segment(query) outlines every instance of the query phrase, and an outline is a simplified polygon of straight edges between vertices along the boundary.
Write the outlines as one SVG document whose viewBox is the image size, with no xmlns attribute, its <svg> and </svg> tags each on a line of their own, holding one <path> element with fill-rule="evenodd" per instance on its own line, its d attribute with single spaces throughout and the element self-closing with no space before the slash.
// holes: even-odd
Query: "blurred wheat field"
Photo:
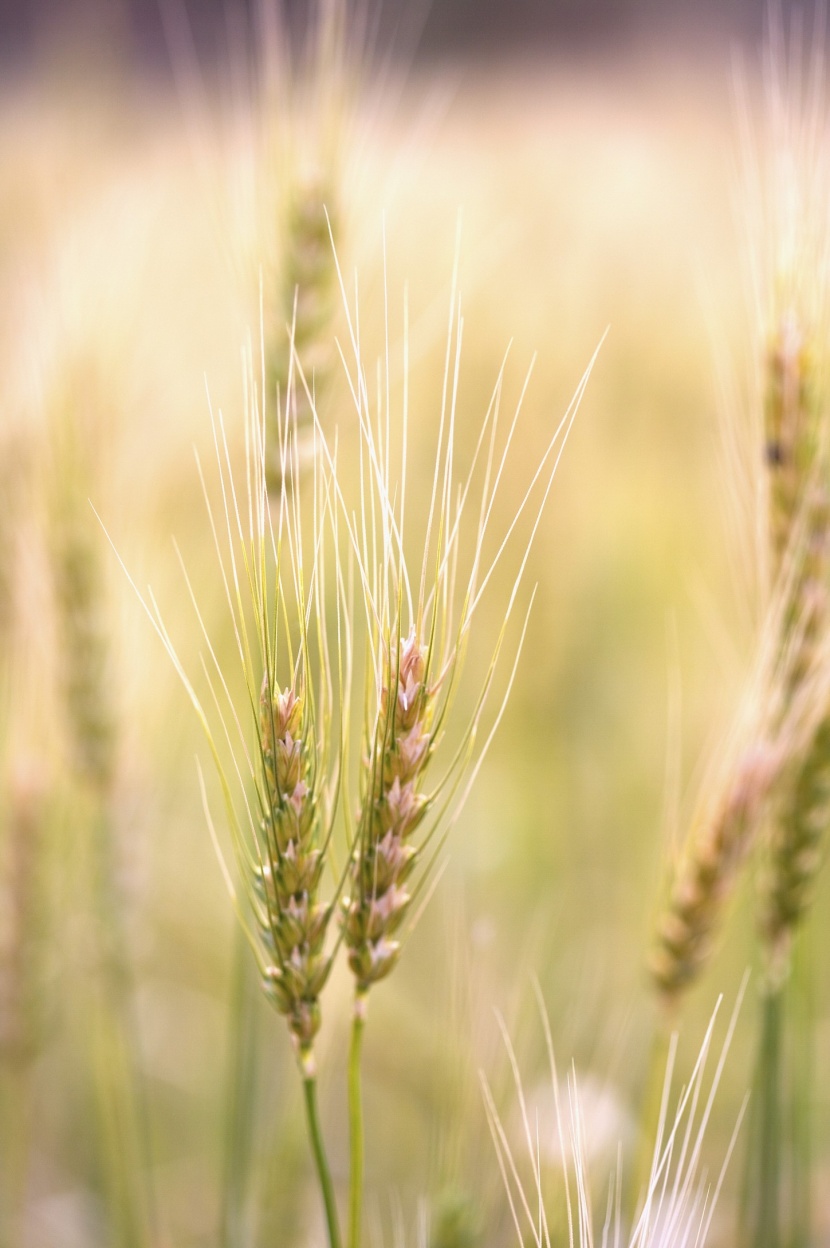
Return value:
<svg viewBox="0 0 830 1248">
<path fill-rule="evenodd" d="M 604 330 L 609 326 L 530 558 L 527 581 L 538 586 L 523 656 L 503 722 L 448 846 L 446 868 L 395 978 L 378 997 L 366 1041 L 367 1217 L 376 1243 L 416 1242 L 423 1203 L 468 1199 L 480 1212 L 486 1246 L 514 1243 L 477 1077 L 484 1069 L 510 1128 L 510 1078 L 495 1010 L 513 1034 L 530 1087 L 544 1079 L 545 1054 L 532 983 L 538 977 L 560 1061 L 596 1088 L 597 1201 L 617 1154 L 606 1132 L 632 1141 L 652 1009 L 643 969 L 669 835 L 682 829 L 701 765 L 731 711 L 745 673 L 753 610 L 719 434 L 719 363 L 748 352 L 730 63 L 724 49 L 652 47 L 612 59 L 415 67 L 357 107 L 347 183 L 346 285 L 359 273 L 361 336 L 369 359 L 384 352 L 384 283 L 394 356 L 401 357 L 404 286 L 409 306 L 411 473 L 426 486 L 440 407 L 450 283 L 457 254 L 464 327 L 459 383 L 459 456 L 470 455 L 506 350 L 505 410 L 515 408 L 531 361 L 518 462 L 537 463 Z M 202 642 L 171 538 L 180 547 L 204 614 L 228 651 L 233 645 L 193 448 L 207 467 L 214 457 L 209 408 L 223 412 L 235 453 L 241 448 L 242 347 L 259 339 L 258 291 L 236 264 L 227 231 L 244 218 L 248 134 L 230 117 L 215 85 L 197 137 L 174 87 L 116 71 L 75 73 L 59 65 L 3 85 L 0 101 L 0 455 L 2 592 L 15 601 L 0 734 L 6 772 L 21 751 L 60 794 L 67 763 L 58 692 L 63 677 L 44 564 L 43 477 L 57 466 L 48 412 L 63 401 L 89 410 L 98 464 L 91 500 L 138 585 L 151 584 L 180 652 L 197 668 Z M 118 726 L 116 864 L 133 969 L 139 1063 L 147 1094 L 160 1245 L 216 1244 L 234 919 L 205 824 L 194 757 L 208 754 L 174 673 L 100 530 L 111 650 L 107 672 Z M 82 865 L 91 852 L 77 801 L 47 802 L 44 918 L 39 927 L 43 1037 L 32 1071 L 34 1110 L 24 1245 L 110 1243 L 97 1183 L 85 987 L 95 939 Z M 256 1070 L 250 1244 L 322 1244 L 289 1045 L 266 1005 L 256 1007 L 264 1060 Z M 336 976 L 321 1039 L 322 1107 L 336 1183 L 344 1182 L 347 1146 L 340 1052 L 348 1021 L 347 981 Z M 682 1016 L 681 1063 L 692 1058 L 719 991 L 731 1007 L 752 954 L 748 928 L 731 915 L 725 946 Z M 744 1007 L 707 1142 L 716 1172 L 747 1088 L 752 1049 L 750 1007 Z M 817 1067 L 817 1195 L 829 1184 L 826 1075 Z M 712 1242 L 726 1243 L 741 1176 L 737 1163 L 727 1179 Z M 817 1053 L 828 1051 L 827 976 L 815 1004 Z M 828 900 L 826 882 L 811 919 L 813 955 L 819 959 Z M 320 419 L 336 424 L 344 387 L 336 379 Z M 509 516 L 524 487 L 511 479 L 500 505 Z M 487 663 L 473 644 L 468 667 Z"/>
</svg>

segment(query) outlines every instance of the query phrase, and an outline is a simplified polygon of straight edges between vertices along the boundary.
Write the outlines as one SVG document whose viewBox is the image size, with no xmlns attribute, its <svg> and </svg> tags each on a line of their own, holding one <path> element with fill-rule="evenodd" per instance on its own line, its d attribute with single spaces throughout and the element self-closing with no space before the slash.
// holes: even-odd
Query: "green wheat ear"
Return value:
<svg viewBox="0 0 830 1248">
<path fill-rule="evenodd" d="M 208 653 L 202 667 L 209 694 L 206 707 L 177 653 L 152 593 L 140 598 L 179 675 L 204 730 L 217 773 L 237 869 L 235 882 L 218 842 L 204 781 L 200 775 L 206 817 L 234 907 L 255 959 L 265 997 L 286 1020 L 302 1079 L 308 1132 L 325 1211 L 330 1248 L 340 1246 L 336 1199 L 318 1118 L 314 1042 L 321 1023 L 320 998 L 336 951 L 325 948 L 329 919 L 343 881 L 335 878 L 327 900 L 322 894 L 348 741 L 348 712 L 351 677 L 351 635 L 348 561 L 341 552 L 335 492 L 336 456 L 312 455 L 312 478 L 301 483 L 298 427 L 290 412 L 277 420 L 282 488 L 275 500 L 269 493 L 266 469 L 268 420 L 249 355 L 245 375 L 245 465 L 243 479 L 233 469 L 233 458 L 221 413 L 213 425 L 221 509 L 213 511 L 204 474 L 199 466 L 242 677 L 242 695 L 235 695 L 232 674 L 225 671 L 200 612 L 183 562 L 182 568 Z"/>
<path fill-rule="evenodd" d="M 256 912 L 262 944 L 274 954 L 263 979 L 266 994 L 286 1020 L 300 1054 L 309 1053 L 321 1022 L 319 998 L 331 965 L 323 950 L 331 906 L 319 901 L 319 886 L 325 863 L 319 841 L 319 815 L 312 771 L 313 744 L 309 740 L 309 725 L 303 722 L 303 699 L 290 688 L 282 692 L 272 689 L 266 672 L 262 688 L 260 726 L 266 808 L 262 825 L 262 839 L 266 851 L 262 867 L 254 867 L 254 882 L 261 909 Z"/>
<path fill-rule="evenodd" d="M 217 772 L 237 868 L 238 885 L 225 864 L 206 803 L 211 831 L 234 905 L 254 953 L 266 997 L 286 1021 L 303 1071 L 313 1070 L 313 1042 L 320 1025 L 320 995 L 331 966 L 332 951 L 325 949 L 329 921 L 340 884 L 335 879 L 328 898 L 322 896 L 347 746 L 348 704 L 351 675 L 351 627 L 348 615 L 347 558 L 342 557 L 333 480 L 337 454 L 329 463 L 315 451 L 310 478 L 301 481 L 299 433 L 290 412 L 277 418 L 281 475 L 286 485 L 274 499 L 268 491 L 266 464 L 268 420 L 249 356 L 245 376 L 245 474 L 233 470 L 233 457 L 221 414 L 213 423 L 220 504 L 218 512 L 211 505 L 206 477 L 199 465 L 242 677 L 243 696 L 234 695 L 232 674 L 225 671 L 209 634 L 182 561 L 182 568 L 208 653 L 202 667 L 210 698 L 203 701 L 177 652 L 152 594 L 141 600 L 184 685 L 204 729 Z"/>
</svg>

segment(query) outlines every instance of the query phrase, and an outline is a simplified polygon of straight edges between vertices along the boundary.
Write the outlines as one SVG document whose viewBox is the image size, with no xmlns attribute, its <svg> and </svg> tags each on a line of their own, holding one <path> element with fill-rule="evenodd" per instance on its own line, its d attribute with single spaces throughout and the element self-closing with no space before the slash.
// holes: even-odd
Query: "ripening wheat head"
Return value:
<svg viewBox="0 0 830 1248">
<path fill-rule="evenodd" d="M 782 629 L 789 630 L 796 616 L 803 633 L 803 653 L 794 655 L 793 683 L 797 683 L 809 667 L 809 644 L 822 630 L 827 610 L 826 594 L 828 505 L 827 483 L 830 430 L 827 419 L 828 358 L 825 344 L 830 323 L 830 163 L 826 156 L 829 134 L 821 33 L 817 29 L 815 49 L 807 60 L 797 38 L 788 46 L 782 30 L 773 24 L 766 47 L 763 108 L 756 134 L 746 126 L 742 143 L 755 355 L 753 385 L 756 426 L 752 459 L 761 478 L 761 511 L 766 513 L 765 533 L 760 534 L 767 553 L 769 596 L 775 596 L 784 580 L 788 581 L 792 610 L 782 618 Z"/>
<path fill-rule="evenodd" d="M 709 959 L 727 907 L 737 887 L 743 867 L 768 830 L 771 813 L 777 817 L 808 766 L 830 702 L 830 637 L 824 636 L 814 648 L 815 658 L 804 678 L 794 687 L 791 677 L 809 621 L 793 617 L 790 581 L 784 580 L 768 606 L 755 652 L 755 663 L 728 733 L 721 739 L 703 778 L 686 838 L 671 866 L 666 893 L 661 904 L 650 961 L 652 980 L 664 1005 L 673 1008 Z"/>
<path fill-rule="evenodd" d="M 583 376 L 571 405 L 554 431 L 535 472 L 528 472 L 525 492 L 507 525 L 499 531 L 496 504 L 507 473 L 513 472 L 521 400 L 505 434 L 499 424 L 503 369 L 489 408 L 475 437 L 471 461 L 464 477 L 456 473 L 456 437 L 460 416 L 458 391 L 462 320 L 453 286 L 433 475 L 413 508 L 408 480 L 408 409 L 406 329 L 403 336 L 403 392 L 399 412 L 392 397 L 388 322 L 386 359 L 371 384 L 361 356 L 356 314 L 349 318 L 351 359 L 344 359 L 359 438 L 359 497 L 353 505 L 339 488 L 339 499 L 356 564 L 365 620 L 366 682 L 358 801 L 352 829 L 348 892 L 342 901 L 342 927 L 359 998 L 392 969 L 400 955 L 402 927 L 418 892 L 423 889 L 448 831 L 459 812 L 504 709 L 525 632 L 516 640 L 510 673 L 482 732 L 528 555 L 591 366 Z M 489 618 L 497 620 L 490 659 L 465 722 L 447 730 L 471 629 L 483 621 L 482 602 L 501 559 L 512 560 L 512 583 L 500 601 L 496 592 L 486 599 Z M 413 511 L 421 524 L 415 537 L 408 531 Z"/>
<path fill-rule="evenodd" d="M 735 889 L 742 868 L 757 839 L 766 811 L 769 794 L 781 765 L 781 745 L 776 733 L 776 719 L 781 700 L 781 672 L 777 663 L 778 627 L 769 627 L 756 657 L 756 667 L 728 733 L 720 742 L 704 775 L 687 834 L 670 867 L 666 892 L 660 907 L 649 964 L 652 980 L 662 1002 L 671 1009 L 708 960 L 727 905 Z"/>
<path fill-rule="evenodd" d="M 207 481 L 199 464 L 242 680 L 225 671 L 182 565 L 207 651 L 201 663 L 208 693 L 203 699 L 179 658 L 151 591 L 145 606 L 185 686 L 204 729 L 216 765 L 237 866 L 238 886 L 227 869 L 211 822 L 211 831 L 236 910 L 253 950 L 267 997 L 286 1020 L 301 1063 L 310 1068 L 313 1042 L 320 1025 L 319 995 L 331 967 L 326 938 L 333 899 L 325 897 L 323 884 L 346 748 L 351 649 L 346 566 L 341 559 L 333 484 L 337 456 L 312 455 L 310 476 L 301 477 L 296 425 L 290 409 L 293 379 L 289 388 L 289 407 L 275 419 L 284 489 L 272 500 L 266 484 L 266 415 L 249 354 L 245 372 L 245 477 L 233 469 L 233 453 L 221 413 L 213 422 L 220 506 L 212 505 Z"/>
<path fill-rule="evenodd" d="M 830 816 L 830 722 L 826 692 L 830 611 L 830 398 L 827 344 L 830 325 L 830 116 L 825 81 L 823 25 L 819 19 L 810 54 L 805 56 L 799 37 L 786 40 L 781 25 L 772 27 L 767 49 L 765 126 L 760 142 L 746 142 L 747 153 L 755 153 L 757 226 L 754 239 L 756 311 L 760 341 L 765 344 L 760 363 L 766 473 L 766 507 L 772 593 L 787 599 L 781 620 L 780 650 L 789 657 L 784 716 L 791 703 L 811 697 L 818 708 L 808 738 L 787 754 L 776 789 L 763 888 L 761 929 L 773 960 L 784 966 L 793 932 L 808 903 L 812 882 L 819 864 L 821 835 Z"/>
<path fill-rule="evenodd" d="M 830 721 L 827 714 L 830 647 L 830 437 L 827 340 L 830 323 L 830 163 L 826 154 L 830 137 L 820 52 L 806 62 L 796 40 L 788 50 L 781 31 L 774 26 L 766 50 L 762 125 L 755 131 L 747 122 L 751 111 L 742 97 L 744 214 L 752 308 L 751 347 L 754 355 L 746 429 L 735 404 L 727 407 L 727 442 L 733 444 L 735 485 L 749 481 L 760 607 L 753 671 L 729 741 L 709 773 L 659 921 L 652 971 L 663 998 L 675 998 L 705 962 L 725 902 L 734 889 L 744 862 L 761 840 L 766 853 L 761 925 L 768 947 L 784 946 L 805 905 L 819 859 L 819 839 L 830 813 Z"/>
</svg>

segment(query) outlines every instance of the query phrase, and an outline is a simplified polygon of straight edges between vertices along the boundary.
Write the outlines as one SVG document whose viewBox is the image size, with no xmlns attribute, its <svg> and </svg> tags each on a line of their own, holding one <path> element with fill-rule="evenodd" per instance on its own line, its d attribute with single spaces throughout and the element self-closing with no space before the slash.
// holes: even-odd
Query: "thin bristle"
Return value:
<svg viewBox="0 0 830 1248">
<path fill-rule="evenodd" d="M 497 494 L 504 477 L 530 375 L 526 379 L 504 445 L 497 447 L 497 421 L 505 367 L 501 369 L 464 481 L 455 481 L 455 440 L 458 416 L 462 327 L 455 275 L 450 296 L 449 326 L 433 468 L 418 570 L 410 577 L 405 519 L 407 444 L 402 441 L 397 469 L 392 458 L 389 377 L 381 372 L 375 389 L 376 407 L 371 409 L 367 372 L 360 355 L 360 334 L 356 312 L 344 309 L 355 359 L 347 368 L 360 437 L 358 509 L 350 506 L 338 481 L 333 481 L 362 586 L 367 634 L 367 670 L 372 680 L 366 692 L 361 806 L 356 820 L 350 895 L 343 902 L 344 932 L 360 994 L 392 968 L 399 954 L 397 932 L 413 897 L 403 883 L 414 869 L 421 851 L 440 826 L 453 823 L 469 787 L 463 784 L 464 772 L 476 773 L 492 737 L 494 725 L 476 754 L 476 741 L 530 551 L 593 360 L 492 556 L 485 555 Z M 507 600 L 491 662 L 468 724 L 431 792 L 426 796 L 422 780 L 439 751 L 461 674 L 471 619 L 531 499 L 534 507 Z M 474 478 L 484 447 L 482 492 L 473 510 Z M 468 571 L 463 570 L 461 551 L 469 529 L 473 542 Z M 419 849 L 410 836 L 430 816 Z M 389 330 L 387 325 L 385 368 L 388 375 Z M 505 707 L 502 701 L 495 718 L 498 723 Z M 330 464 L 321 428 L 321 446 Z"/>
<path fill-rule="evenodd" d="M 744 983 L 726 1030 L 726 1034 L 711 1077 L 707 1077 L 707 1062 L 712 1048 L 717 1008 L 710 1022 L 689 1081 L 671 1108 L 677 1036 L 670 1044 L 653 1147 L 653 1159 L 639 1211 L 626 1233 L 623 1228 L 621 1163 L 618 1152 L 616 1168 L 610 1180 L 600 1243 L 607 1244 L 613 1226 L 615 1243 L 625 1242 L 628 1248 L 684 1248 L 692 1244 L 702 1248 L 708 1243 L 711 1222 L 746 1105 L 741 1112 L 715 1183 L 710 1182 L 703 1160 L 703 1144 L 733 1038 L 745 987 Z M 531 1241 L 539 1248 L 549 1248 L 548 1217 L 549 1181 L 540 1164 L 538 1141 L 541 1124 L 532 1125 L 523 1090 L 518 1063 L 507 1029 L 500 1023 L 522 1126 L 522 1156 L 513 1148 L 486 1077 L 482 1079 L 486 1114 L 519 1244 Z M 589 1248 L 597 1242 L 588 1155 L 591 1126 L 584 1111 L 576 1071 L 572 1070 L 567 1081 L 567 1115 L 564 1111 L 546 1009 L 540 1000 L 552 1081 L 554 1122 L 545 1124 L 545 1129 L 558 1135 L 562 1165 L 561 1187 L 564 1196 L 570 1248 Z M 522 1177 L 529 1170 L 529 1182 Z"/>
</svg>

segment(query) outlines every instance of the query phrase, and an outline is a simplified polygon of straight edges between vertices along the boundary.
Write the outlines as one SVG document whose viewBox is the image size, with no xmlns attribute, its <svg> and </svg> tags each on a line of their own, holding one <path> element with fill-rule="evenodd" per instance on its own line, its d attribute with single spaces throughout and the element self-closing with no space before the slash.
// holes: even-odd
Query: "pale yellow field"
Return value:
<svg viewBox="0 0 830 1248">
<path fill-rule="evenodd" d="M 612 59 L 410 69 L 358 107 L 344 164 L 342 261 L 350 291 L 357 271 L 364 359 L 384 352 L 384 241 L 391 349 L 400 384 L 404 289 L 408 290 L 412 497 L 426 489 L 438 417 L 454 257 L 465 323 L 458 398 L 459 457 L 469 456 L 506 351 L 504 418 L 512 414 L 533 361 L 518 441 L 500 507 L 504 524 L 602 336 L 607 331 L 527 566 L 522 602 L 538 587 L 516 683 L 496 739 L 446 849 L 446 868 L 393 979 L 377 990 L 366 1040 L 367 1212 L 378 1242 L 418 1243 L 419 1204 L 457 1190 L 480 1207 L 483 1246 L 515 1243 L 478 1085 L 484 1070 L 511 1133 L 519 1124 L 498 1016 L 506 1019 L 529 1091 L 545 1081 L 544 1039 L 532 985 L 541 985 L 562 1070 L 572 1059 L 583 1085 L 608 1090 L 584 1125 L 596 1134 L 595 1200 L 601 1213 L 619 1131 L 634 1166 L 636 1121 L 655 1011 L 644 967 L 669 839 L 684 831 L 702 768 L 729 721 L 748 665 L 753 583 L 722 452 L 723 368 L 733 369 L 739 394 L 752 348 L 745 279 L 732 72 L 726 50 L 650 48 Z M 246 129 L 230 122 L 217 87 L 197 135 L 176 89 L 122 75 L 54 69 L 4 85 L 0 102 L 0 452 L 24 488 L 0 552 L 18 601 L 2 742 L 7 771 L 22 753 L 56 795 L 46 832 L 49 904 L 40 927 L 42 1040 L 32 1070 L 34 1111 L 23 1245 L 110 1244 L 96 1170 L 87 982 L 95 938 L 84 875 L 90 842 L 67 784 L 60 700 L 62 657 L 51 620 L 42 489 L 51 455 L 50 404 L 87 412 L 99 453 L 88 493 L 137 584 L 152 587 L 187 669 L 198 673 L 202 643 L 171 538 L 176 540 L 221 653 L 232 645 L 193 448 L 208 467 L 214 458 L 208 402 L 223 413 L 235 454 L 241 444 L 242 348 L 259 337 L 255 229 L 246 213 Z M 125 901 L 141 1067 L 148 1090 L 161 1245 L 217 1244 L 228 992 L 236 937 L 233 916 L 205 823 L 194 756 L 209 770 L 209 753 L 176 675 L 96 522 L 110 611 L 112 701 L 118 717 L 118 879 Z M 253 1244 L 323 1243 L 303 1138 L 300 1095 L 283 1023 L 262 1003 L 252 1170 Z M 732 908 L 719 952 L 682 1014 L 678 1078 L 686 1078 L 719 993 L 729 1014 L 752 956 L 751 884 Z M 320 1054 L 322 1106 L 336 1184 L 344 1183 L 347 1150 L 342 1051 L 349 1011 L 347 975 L 338 973 L 328 993 Z M 717 1173 L 750 1078 L 756 993 L 750 983 L 706 1142 Z M 710 1242 L 728 1244 L 743 1162 L 737 1149 Z M 827 1171 L 827 1081 L 817 1069 L 817 1195 Z M 349 409 L 341 379 L 321 417 L 349 439 Z M 469 699 L 493 639 L 491 619 L 468 654 Z M 815 1052 L 827 1050 L 827 978 L 817 980 Z M 825 885 L 812 924 L 816 959 L 828 913 Z"/>
</svg>

